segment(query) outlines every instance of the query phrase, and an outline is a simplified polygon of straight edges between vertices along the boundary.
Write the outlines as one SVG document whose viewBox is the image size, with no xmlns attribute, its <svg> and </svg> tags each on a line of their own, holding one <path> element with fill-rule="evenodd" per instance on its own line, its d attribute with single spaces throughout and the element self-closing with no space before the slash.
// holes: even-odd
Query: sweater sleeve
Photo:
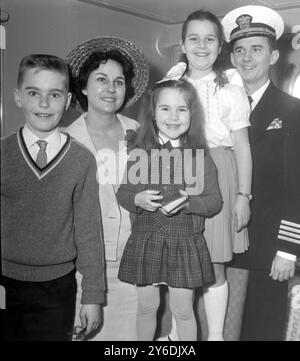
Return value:
<svg viewBox="0 0 300 361">
<path fill-rule="evenodd" d="M 188 204 L 184 211 L 185 213 L 192 214 L 196 214 L 207 217 L 210 217 L 216 214 L 221 210 L 222 206 L 222 198 L 219 186 L 218 180 L 218 176 L 216 167 L 212 159 L 209 154 L 206 154 L 204 160 L 204 187 L 203 191 L 200 195 L 190 196 Z"/>
<path fill-rule="evenodd" d="M 76 267 L 82 275 L 82 304 L 97 304 L 104 303 L 105 289 L 106 291 L 105 280 L 105 270 L 104 251 L 103 232 L 101 222 L 101 214 L 98 195 L 98 184 L 96 178 L 97 169 L 95 159 L 91 156 L 87 164 L 86 172 L 82 179 L 82 183 L 78 185 L 74 195 L 74 233 L 77 252 Z"/>
<path fill-rule="evenodd" d="M 122 182 L 117 192 L 116 197 L 120 205 L 127 210 L 132 213 L 140 213 L 144 210 L 143 209 L 135 205 L 135 195 L 143 191 L 145 187 L 144 184 L 139 183 L 137 184 L 133 184 L 130 180 L 128 176 L 130 174 L 130 170 L 131 168 L 135 163 L 134 161 L 128 160 L 126 168 L 126 171 Z"/>
</svg>

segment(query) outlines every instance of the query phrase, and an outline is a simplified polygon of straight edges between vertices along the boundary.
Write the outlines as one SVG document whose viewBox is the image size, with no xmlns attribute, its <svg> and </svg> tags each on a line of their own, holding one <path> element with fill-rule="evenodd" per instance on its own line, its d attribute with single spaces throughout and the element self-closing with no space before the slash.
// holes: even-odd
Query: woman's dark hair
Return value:
<svg viewBox="0 0 300 361">
<path fill-rule="evenodd" d="M 191 115 L 190 116 L 190 126 L 186 133 L 181 136 L 181 143 L 184 148 L 197 149 L 206 149 L 206 141 L 203 128 L 204 118 L 198 96 L 192 84 L 186 80 L 182 79 L 180 80 L 169 80 L 158 83 L 155 84 L 151 91 L 146 94 L 143 98 L 140 112 L 138 118 L 141 125 L 137 134 L 129 149 L 140 148 L 150 151 L 151 149 L 160 148 L 160 145 L 158 137 L 158 130 L 155 119 L 155 111 L 158 98 L 162 90 L 167 89 L 175 89 L 181 92 L 184 96 Z"/>
<path fill-rule="evenodd" d="M 182 42 L 185 42 L 188 26 L 191 21 L 196 20 L 204 21 L 205 20 L 210 22 L 214 25 L 216 32 L 217 37 L 221 48 L 221 51 L 213 65 L 213 69 L 216 73 L 216 77 L 215 82 L 221 87 L 228 83 L 228 79 L 226 77 L 224 72 L 226 68 L 226 64 L 229 58 L 229 51 L 224 39 L 225 39 L 224 34 L 223 27 L 220 21 L 217 16 L 212 13 L 208 11 L 201 10 L 197 10 L 189 15 L 183 24 L 182 29 Z M 186 73 L 188 70 L 188 62 L 186 54 L 181 54 L 181 61 L 183 61 L 187 64 L 187 68 Z"/>
<path fill-rule="evenodd" d="M 124 102 L 118 111 L 119 112 L 123 110 L 127 103 L 134 95 L 135 91 L 133 86 L 134 70 L 133 64 L 126 58 L 123 54 L 116 50 L 109 50 L 111 51 L 103 52 L 99 51 L 92 53 L 84 63 L 81 68 L 78 77 L 72 79 L 72 93 L 76 99 L 73 99 L 73 102 L 77 100 L 79 103 L 83 111 L 88 111 L 88 100 L 86 95 L 82 93 L 82 90 L 86 88 L 89 77 L 92 72 L 98 68 L 100 64 L 103 64 L 110 60 L 116 61 L 118 63 L 122 66 L 125 79 L 125 85 L 126 89 Z"/>
</svg>

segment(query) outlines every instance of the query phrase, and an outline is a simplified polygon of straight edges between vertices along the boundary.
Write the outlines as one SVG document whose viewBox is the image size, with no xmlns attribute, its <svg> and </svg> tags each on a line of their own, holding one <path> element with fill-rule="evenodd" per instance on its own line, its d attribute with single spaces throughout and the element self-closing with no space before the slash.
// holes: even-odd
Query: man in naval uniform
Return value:
<svg viewBox="0 0 300 361">
<path fill-rule="evenodd" d="M 283 33 L 284 23 L 280 15 L 270 8 L 259 6 L 244 6 L 228 13 L 223 19 L 225 38 L 231 47 L 231 60 L 241 77 L 251 105 L 252 111 L 250 117 L 251 126 L 249 130 L 253 162 L 253 177 L 252 194 L 246 195 L 251 203 L 252 216 L 248 226 L 250 241 L 249 251 L 244 254 L 235 255 L 233 265 L 239 268 L 244 268 L 250 270 L 242 329 L 241 340 L 283 340 L 288 297 L 288 279 L 294 276 L 296 259 L 300 252 L 300 100 L 290 96 L 278 89 L 269 78 L 270 67 L 276 63 L 280 53 L 275 49 L 276 41 Z"/>
</svg>

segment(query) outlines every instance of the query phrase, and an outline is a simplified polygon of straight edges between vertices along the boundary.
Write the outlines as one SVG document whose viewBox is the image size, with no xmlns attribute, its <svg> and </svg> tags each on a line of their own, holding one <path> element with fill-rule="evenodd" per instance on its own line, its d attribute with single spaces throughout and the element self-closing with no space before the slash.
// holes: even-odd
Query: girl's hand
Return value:
<svg viewBox="0 0 300 361">
<path fill-rule="evenodd" d="M 186 202 L 180 205 L 176 208 L 169 212 L 167 212 L 161 208 L 162 209 L 160 209 L 163 214 L 167 216 L 171 216 L 177 213 L 182 209 L 187 207 L 188 203 L 189 202 Z M 188 193 L 184 190 L 179 190 L 179 192 L 183 195 L 187 195 L 188 197 Z"/>
<path fill-rule="evenodd" d="M 137 194 L 135 197 L 135 205 L 148 211 L 155 212 L 159 207 L 160 209 L 161 205 L 158 201 L 162 199 L 163 198 L 160 194 L 159 196 L 160 191 L 156 190 L 147 190 Z"/>
<path fill-rule="evenodd" d="M 233 212 L 234 227 L 236 232 L 240 232 L 247 225 L 250 218 L 251 213 L 250 210 L 249 200 L 245 197 L 238 196 L 237 199 L 236 203 L 234 207 Z"/>
</svg>

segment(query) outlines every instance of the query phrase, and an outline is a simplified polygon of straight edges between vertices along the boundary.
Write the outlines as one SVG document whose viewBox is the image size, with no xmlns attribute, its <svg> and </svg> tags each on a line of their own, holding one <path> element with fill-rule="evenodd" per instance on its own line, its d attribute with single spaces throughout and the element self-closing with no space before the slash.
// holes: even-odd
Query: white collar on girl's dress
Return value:
<svg viewBox="0 0 300 361">
<path fill-rule="evenodd" d="M 199 79 L 194 79 L 190 77 L 188 77 L 189 80 L 196 81 L 213 81 L 216 77 L 216 73 L 213 71 L 211 71 L 211 72 L 207 74 L 203 77 Z"/>
<path fill-rule="evenodd" d="M 180 141 L 179 137 L 178 139 L 170 139 L 164 135 L 160 132 L 158 134 L 159 142 L 160 144 L 164 144 L 168 142 L 169 140 L 171 144 L 174 148 L 176 147 L 179 147 L 180 145 Z"/>
</svg>

